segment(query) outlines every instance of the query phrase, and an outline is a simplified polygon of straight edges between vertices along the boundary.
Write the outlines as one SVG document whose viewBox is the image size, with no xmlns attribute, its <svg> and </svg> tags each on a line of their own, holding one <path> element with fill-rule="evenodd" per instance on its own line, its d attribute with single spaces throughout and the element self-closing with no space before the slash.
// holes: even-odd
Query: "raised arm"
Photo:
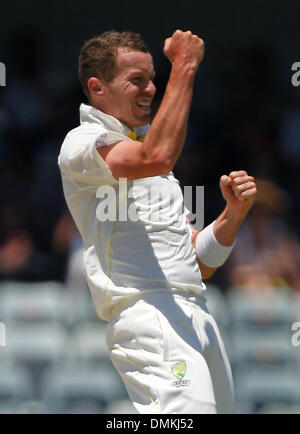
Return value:
<svg viewBox="0 0 300 434">
<path fill-rule="evenodd" d="M 182 150 L 185 138 L 187 123 L 193 92 L 194 79 L 199 65 L 204 57 L 204 43 L 200 38 L 189 31 L 185 32 L 178 30 L 165 41 L 164 52 L 172 64 L 170 76 L 162 102 L 143 143 L 136 141 L 122 141 L 103 148 L 98 148 L 98 151 L 117 179 L 124 177 L 129 180 L 165 174 L 172 170 Z"/>
</svg>

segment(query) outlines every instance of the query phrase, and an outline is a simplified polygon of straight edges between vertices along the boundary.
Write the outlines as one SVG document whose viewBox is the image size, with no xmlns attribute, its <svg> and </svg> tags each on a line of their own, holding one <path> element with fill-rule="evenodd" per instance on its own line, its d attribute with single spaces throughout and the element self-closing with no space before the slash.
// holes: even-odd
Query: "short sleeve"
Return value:
<svg viewBox="0 0 300 434">
<path fill-rule="evenodd" d="M 121 134 L 113 131 L 105 131 L 97 136 L 95 144 L 95 148 L 108 146 L 119 141 L 128 140 L 130 139 L 126 136 Z"/>
<path fill-rule="evenodd" d="M 63 176 L 70 178 L 75 182 L 84 185 L 88 184 L 96 186 L 106 184 L 110 185 L 118 182 L 105 162 L 96 149 L 101 146 L 107 146 L 113 143 L 124 140 L 128 140 L 128 137 L 119 133 L 110 131 L 97 132 L 72 132 L 68 134 L 62 146 L 58 161 L 59 166 Z"/>
</svg>

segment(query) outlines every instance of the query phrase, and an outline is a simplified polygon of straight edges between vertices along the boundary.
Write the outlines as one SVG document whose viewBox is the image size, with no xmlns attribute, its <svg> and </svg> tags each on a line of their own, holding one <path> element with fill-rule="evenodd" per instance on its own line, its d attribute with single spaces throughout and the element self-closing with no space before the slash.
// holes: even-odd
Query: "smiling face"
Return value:
<svg viewBox="0 0 300 434">
<path fill-rule="evenodd" d="M 153 84 L 154 72 L 153 62 L 151 54 L 138 51 L 127 51 L 119 48 L 116 60 L 116 72 L 111 82 L 107 83 L 102 83 L 103 91 L 99 109 L 116 118 L 126 125 L 131 128 L 149 123 L 151 108 L 151 103 L 156 91 L 155 85 Z"/>
</svg>

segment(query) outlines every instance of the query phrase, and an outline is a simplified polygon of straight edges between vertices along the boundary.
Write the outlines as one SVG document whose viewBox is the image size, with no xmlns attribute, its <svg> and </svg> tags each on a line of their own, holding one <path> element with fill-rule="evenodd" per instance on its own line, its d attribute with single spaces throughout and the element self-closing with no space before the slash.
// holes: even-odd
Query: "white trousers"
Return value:
<svg viewBox="0 0 300 434">
<path fill-rule="evenodd" d="M 233 385 L 231 371 L 222 340 L 213 317 L 208 312 L 204 298 L 173 294 L 158 293 L 145 296 L 117 313 L 108 325 L 107 332 L 107 342 L 112 362 L 123 381 L 133 404 L 139 413 L 153 413 L 168 414 L 233 413 Z"/>
</svg>

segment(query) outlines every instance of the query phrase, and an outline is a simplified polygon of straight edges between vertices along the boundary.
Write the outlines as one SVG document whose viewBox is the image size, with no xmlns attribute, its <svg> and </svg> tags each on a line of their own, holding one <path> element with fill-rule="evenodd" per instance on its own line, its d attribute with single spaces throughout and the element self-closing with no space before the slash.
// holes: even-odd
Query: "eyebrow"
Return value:
<svg viewBox="0 0 300 434">
<path fill-rule="evenodd" d="M 129 75 L 129 77 L 132 77 L 138 74 L 144 74 L 144 73 L 148 74 L 148 71 L 144 71 L 139 69 L 137 70 L 131 71 Z M 156 75 L 156 72 L 153 68 L 153 71 L 151 73 L 151 79 L 154 79 Z"/>
</svg>

